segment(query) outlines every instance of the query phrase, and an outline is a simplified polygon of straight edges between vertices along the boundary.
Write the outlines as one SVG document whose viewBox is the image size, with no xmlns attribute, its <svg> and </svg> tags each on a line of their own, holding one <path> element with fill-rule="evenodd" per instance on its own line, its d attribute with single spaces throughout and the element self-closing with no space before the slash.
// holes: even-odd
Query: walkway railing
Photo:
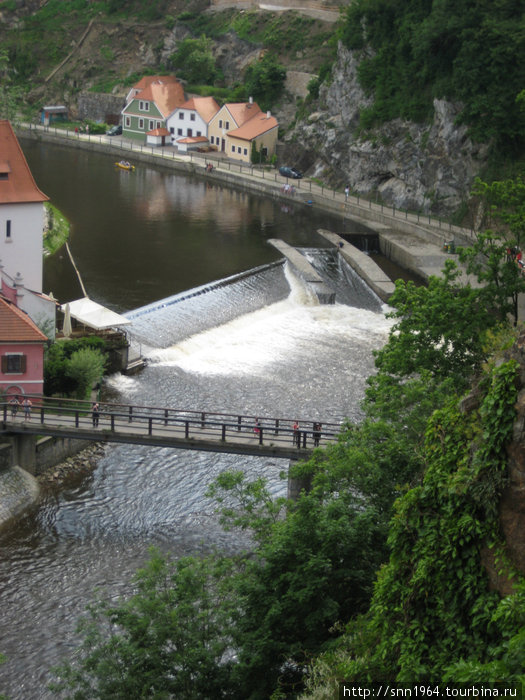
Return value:
<svg viewBox="0 0 525 700">
<path fill-rule="evenodd" d="M 274 169 L 270 170 L 225 158 L 211 152 L 206 154 L 194 153 L 183 154 L 173 147 L 162 147 L 133 142 L 122 138 L 78 132 L 57 127 L 25 123 L 22 127 L 32 130 L 47 132 L 66 139 L 81 140 L 103 144 L 108 144 L 128 154 L 131 152 L 147 154 L 165 161 L 194 163 L 204 171 L 208 163 L 212 161 L 216 170 L 236 173 L 276 184 L 279 193 L 281 185 L 288 180 L 283 177 Z M 336 201 L 344 208 L 348 204 L 395 219 L 400 219 L 423 226 L 427 226 L 448 235 L 456 233 L 461 236 L 473 238 L 475 229 L 460 227 L 442 219 L 421 213 L 401 209 L 378 202 L 361 195 L 346 195 L 342 192 L 305 178 L 292 181 L 297 195 Z"/>
<path fill-rule="evenodd" d="M 200 442 L 233 442 L 238 445 L 261 445 L 285 448 L 309 449 L 336 441 L 341 429 L 340 423 L 313 421 L 297 421 L 293 419 L 254 416 L 205 411 L 184 410 L 172 408 L 108 403 L 101 404 L 94 414 L 92 404 L 88 402 L 33 396 L 29 397 L 32 403 L 30 408 L 24 406 L 23 402 L 17 405 L 9 401 L 0 402 L 0 410 L 5 432 L 17 426 L 21 429 L 22 424 L 36 429 L 38 425 L 57 430 L 63 428 L 72 431 L 88 430 L 101 433 L 101 437 L 119 433 L 120 441 L 128 434 L 130 442 L 136 442 L 135 438 L 162 438 L 178 440 L 196 440 Z"/>
</svg>

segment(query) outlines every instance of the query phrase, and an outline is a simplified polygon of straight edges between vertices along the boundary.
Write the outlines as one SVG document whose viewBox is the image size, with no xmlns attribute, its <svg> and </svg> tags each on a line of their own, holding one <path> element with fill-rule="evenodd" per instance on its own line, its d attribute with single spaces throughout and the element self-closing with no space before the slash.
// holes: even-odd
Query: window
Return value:
<svg viewBox="0 0 525 700">
<path fill-rule="evenodd" d="M 246 157 L 248 153 L 248 149 L 246 148 L 244 148 L 244 154 Z"/>
<path fill-rule="evenodd" d="M 149 111 L 149 102 L 145 101 L 139 101 L 139 107 L 140 111 Z"/>
<path fill-rule="evenodd" d="M 190 113 L 190 119 L 191 121 L 195 121 L 195 115 L 194 113 Z"/>
<path fill-rule="evenodd" d="M 11 238 L 11 220 L 7 220 L 6 223 L 6 238 L 9 239 Z"/>
<path fill-rule="evenodd" d="M 213 146 L 214 142 L 214 136 L 211 136 L 210 138 L 210 142 Z"/>
<path fill-rule="evenodd" d="M 181 112 L 179 114 L 179 119 L 182 120 L 184 119 L 184 114 L 185 113 Z"/>
<path fill-rule="evenodd" d="M 177 129 L 177 134 L 178 136 L 182 136 L 183 134 L 183 132 L 181 128 Z"/>
<path fill-rule="evenodd" d="M 232 145 L 232 152 L 235 153 L 235 147 L 236 146 Z"/>
<path fill-rule="evenodd" d="M 144 119 L 140 118 L 138 122 L 138 125 L 139 129 L 144 129 Z"/>
<path fill-rule="evenodd" d="M 153 120 L 149 120 L 149 124 L 148 128 L 150 132 L 151 131 L 154 129 L 154 122 Z"/>
<path fill-rule="evenodd" d="M 4 171 L 0 171 L 0 180 L 7 180 L 8 178 L 8 172 Z"/>
<path fill-rule="evenodd" d="M 156 124 L 156 128 L 160 129 L 162 126 L 161 122 L 159 121 L 157 121 Z"/>
<path fill-rule="evenodd" d="M 222 128 L 223 124 L 222 118 L 220 121 L 219 119 L 219 128 Z"/>
<path fill-rule="evenodd" d="M 128 116 L 126 116 L 125 119 L 125 127 L 130 127 L 131 122 L 131 118 Z"/>
<path fill-rule="evenodd" d="M 2 372 L 5 374 L 23 374 L 26 370 L 26 356 L 22 354 L 7 354 L 2 356 Z"/>
<path fill-rule="evenodd" d="M 229 121 L 225 121 L 225 129 L 229 130 L 228 129 L 230 128 L 229 123 Z"/>
<path fill-rule="evenodd" d="M 187 131 L 187 135 L 188 137 L 192 137 L 193 136 L 192 129 L 188 129 Z"/>
<path fill-rule="evenodd" d="M 174 127 L 170 127 L 170 132 L 173 136 L 175 129 L 174 131 Z"/>
<path fill-rule="evenodd" d="M 201 131 L 197 131 L 196 133 L 197 137 L 203 136 L 202 135 Z"/>
<path fill-rule="evenodd" d="M 261 152 L 261 153 L 263 156 L 267 156 L 268 155 L 268 151 L 267 147 L 262 147 Z"/>
</svg>

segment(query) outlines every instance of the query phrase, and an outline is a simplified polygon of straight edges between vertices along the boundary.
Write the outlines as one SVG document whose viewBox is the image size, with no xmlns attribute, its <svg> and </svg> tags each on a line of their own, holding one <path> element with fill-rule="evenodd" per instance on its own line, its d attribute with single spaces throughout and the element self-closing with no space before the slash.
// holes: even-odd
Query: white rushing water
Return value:
<svg viewBox="0 0 525 700">
<path fill-rule="evenodd" d="M 36 511 L 25 518 L 1 541 L 0 584 L 3 610 L 0 649 L 9 659 L 0 669 L 0 690 L 14 700 L 37 700 L 53 697 L 45 688 L 49 669 L 74 648 L 76 622 L 98 586 L 112 599 L 129 590 L 131 574 L 143 563 L 152 543 L 175 556 L 205 551 L 211 548 L 236 549 L 243 544 L 237 535 L 224 533 L 218 524 L 214 506 L 205 496 L 209 483 L 225 469 L 242 469 L 250 476 L 267 476 L 273 494 L 285 495 L 286 486 L 279 474 L 288 467 L 282 460 L 204 453 L 126 445 L 110 445 L 95 472 L 59 494 L 47 497 Z M 390 326 L 379 301 L 368 291 L 365 307 L 346 303 L 320 307 L 296 278 L 286 272 L 288 293 L 275 296 L 274 285 L 281 287 L 272 274 L 271 290 L 265 276 L 256 290 L 250 279 L 229 296 L 212 290 L 205 302 L 199 296 L 192 307 L 196 314 L 207 308 L 207 327 L 189 336 L 181 326 L 176 303 L 137 316 L 136 327 L 141 340 L 147 339 L 148 365 L 142 373 L 133 377 L 116 375 L 108 379 L 107 390 L 121 402 L 316 420 L 360 420 L 359 404 L 367 378 L 373 370 L 372 350 L 384 345 Z M 257 309 L 242 313 L 243 286 L 247 284 L 250 295 L 268 293 L 269 303 L 263 298 Z M 222 315 L 216 308 L 235 299 L 236 317 L 217 324 Z M 191 307 L 184 310 L 193 328 Z M 170 342 L 175 327 L 176 342 Z"/>
</svg>

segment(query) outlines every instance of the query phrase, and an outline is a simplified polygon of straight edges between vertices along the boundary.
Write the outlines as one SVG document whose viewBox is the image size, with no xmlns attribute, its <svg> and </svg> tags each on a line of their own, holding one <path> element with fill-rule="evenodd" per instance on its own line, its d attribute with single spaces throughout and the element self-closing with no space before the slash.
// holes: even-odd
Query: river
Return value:
<svg viewBox="0 0 525 700">
<path fill-rule="evenodd" d="M 109 377 L 103 391 L 122 401 L 193 409 L 329 420 L 360 420 L 359 400 L 373 367 L 372 350 L 384 344 L 390 325 L 380 301 L 349 268 L 330 252 L 315 230 L 320 227 L 337 230 L 350 225 L 288 202 L 270 200 L 140 165 L 134 173 L 114 170 L 111 157 L 43 144 L 21 142 L 38 185 L 73 223 L 70 246 L 88 292 L 95 300 L 133 318 L 132 330 L 148 356 L 148 367 L 136 377 Z M 14 700 L 37 700 L 52 697 L 46 689 L 50 668 L 75 648 L 75 624 L 98 587 L 111 599 L 130 590 L 130 576 L 144 561 L 152 543 L 175 556 L 206 551 L 215 546 L 228 551 L 243 545 L 240 536 L 223 532 L 205 492 L 210 481 L 224 469 L 233 468 L 267 478 L 274 495 L 287 493 L 279 472 L 288 468 L 284 461 L 133 446 L 109 445 L 95 472 L 58 493 L 46 493 L 38 507 L 0 537 L 0 592 L 3 614 L 0 650 L 8 659 L 0 669 L 0 690 Z M 299 247 L 339 292 L 336 306 L 320 306 L 285 265 L 265 266 L 280 256 L 266 241 L 277 237 Z M 58 255 L 45 263 L 45 288 L 64 302 L 82 296 L 66 255 Z M 252 269 L 237 281 L 188 298 L 184 291 Z"/>
</svg>

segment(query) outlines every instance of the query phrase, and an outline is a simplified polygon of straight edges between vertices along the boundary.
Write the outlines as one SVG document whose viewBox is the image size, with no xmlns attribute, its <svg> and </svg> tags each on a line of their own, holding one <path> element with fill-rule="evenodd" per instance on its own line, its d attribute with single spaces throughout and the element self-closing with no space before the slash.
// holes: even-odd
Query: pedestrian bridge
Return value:
<svg viewBox="0 0 525 700">
<path fill-rule="evenodd" d="M 194 450 L 261 456 L 269 456 L 295 460 L 308 458 L 316 446 L 323 446 L 336 441 L 341 428 L 339 423 L 264 417 L 158 407 L 108 403 L 101 404 L 98 417 L 93 415 L 90 403 L 72 400 L 31 397 L 32 405 L 30 415 L 26 415 L 21 405 L 16 409 L 7 402 L 0 403 L 0 435 L 21 438 L 25 436 L 54 436 L 104 442 L 126 443 Z"/>
</svg>

